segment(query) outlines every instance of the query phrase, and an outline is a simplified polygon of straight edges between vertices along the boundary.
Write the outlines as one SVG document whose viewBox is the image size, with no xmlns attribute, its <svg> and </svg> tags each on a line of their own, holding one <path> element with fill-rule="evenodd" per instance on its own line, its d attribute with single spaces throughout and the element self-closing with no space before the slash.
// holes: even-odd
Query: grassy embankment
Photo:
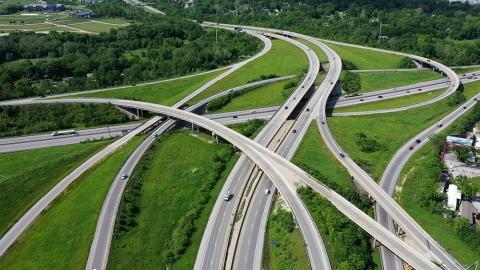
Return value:
<svg viewBox="0 0 480 270">
<path fill-rule="evenodd" d="M 112 141 L 107 140 L 82 144 L 55 147 L 33 150 L 0 154 L 0 192 L 0 235 L 2 235 L 36 202 L 60 180 L 67 175 L 97 151 Z"/>
<path fill-rule="evenodd" d="M 338 142 L 343 148 L 352 158 L 378 181 L 389 161 L 396 151 L 400 147 L 415 135 L 424 129 L 434 124 L 454 109 L 454 107 L 448 106 L 448 98 L 433 104 L 401 112 L 375 115 L 340 117 L 333 117 L 328 119 L 330 128 Z M 465 84 L 464 96 L 468 99 L 480 90 L 480 82 Z"/>
<path fill-rule="evenodd" d="M 272 49 L 265 55 L 251 62 L 210 87 L 198 96 L 188 102 L 192 104 L 219 92 L 238 86 L 243 85 L 251 81 L 259 79 L 262 75 L 266 76 L 272 74 L 279 76 L 295 75 L 304 73 L 307 69 L 307 57 L 304 52 L 295 46 L 285 41 L 279 40 L 272 40 Z"/>
<path fill-rule="evenodd" d="M 128 268 L 143 269 L 155 269 L 167 267 L 171 269 L 192 269 L 198 247 L 211 210 L 227 176 L 236 160 L 236 156 L 231 156 L 229 144 L 211 144 L 209 135 L 201 134 L 193 136 L 186 132 L 175 132 L 161 138 L 149 151 L 144 157 L 131 179 L 126 189 L 115 228 L 115 236 L 113 240 L 108 269 L 124 269 Z M 138 212 L 133 210 L 138 207 Z"/>
<path fill-rule="evenodd" d="M 347 46 L 334 44 L 329 42 L 324 43 L 337 52 L 344 61 L 348 61 L 354 65 L 355 65 L 356 69 L 362 70 L 379 69 L 395 69 L 400 68 L 400 64 L 403 57 L 398 55 L 382 52 L 374 51 L 366 49 L 358 48 Z"/>
<path fill-rule="evenodd" d="M 442 77 L 439 73 L 431 71 L 388 71 L 386 72 L 363 72 L 357 73 L 360 78 L 360 92 L 369 92 L 373 91 L 393 88 L 432 80 L 440 79 Z"/>
<path fill-rule="evenodd" d="M 93 237 L 98 217 L 107 192 L 118 171 L 134 148 L 138 145 L 142 138 L 136 137 L 126 145 L 105 159 L 89 170 L 73 183 L 34 223 L 30 228 L 12 247 L 5 256 L 0 259 L 0 269 L 84 269 Z"/>
<path fill-rule="evenodd" d="M 79 94 L 71 97 L 83 97 L 106 98 L 113 98 L 137 100 L 169 106 L 191 93 L 207 82 L 225 71 L 225 70 L 218 71 L 206 74 L 198 75 L 186 78 L 181 78 L 152 84 L 132 86 L 120 89 L 116 89 L 92 93 Z"/>
</svg>

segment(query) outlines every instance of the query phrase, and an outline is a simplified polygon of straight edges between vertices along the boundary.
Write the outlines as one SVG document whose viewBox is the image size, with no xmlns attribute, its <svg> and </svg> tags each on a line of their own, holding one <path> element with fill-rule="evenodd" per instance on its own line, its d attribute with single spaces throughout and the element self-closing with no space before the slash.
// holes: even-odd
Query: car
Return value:
<svg viewBox="0 0 480 270">
<path fill-rule="evenodd" d="M 256 110 L 252 110 L 251 113 L 252 114 L 256 113 Z"/>
<path fill-rule="evenodd" d="M 42 95 L 39 97 L 43 98 L 46 98 L 46 95 Z"/>
<path fill-rule="evenodd" d="M 409 150 L 413 150 L 414 148 L 415 147 L 411 146 L 410 145 Z"/>
<path fill-rule="evenodd" d="M 464 105 L 463 109 L 467 109 L 466 105 L 465 107 Z"/>
<path fill-rule="evenodd" d="M 121 178 L 124 180 L 128 178 L 128 175 L 127 174 L 123 174 Z"/>
<path fill-rule="evenodd" d="M 406 93 L 410 93 L 411 92 L 407 90 Z"/>
<path fill-rule="evenodd" d="M 225 194 L 224 199 L 224 201 L 228 201 L 232 198 L 233 194 L 229 191 Z"/>
<path fill-rule="evenodd" d="M 331 82 L 329 83 L 332 85 L 335 83 Z"/>
<path fill-rule="evenodd" d="M 155 133 L 154 135 L 153 133 L 153 138 L 157 138 L 159 135 Z"/>
<path fill-rule="evenodd" d="M 383 98 L 383 96 L 381 95 L 379 95 L 378 98 Z"/>
<path fill-rule="evenodd" d="M 307 113 L 309 111 L 311 110 L 308 108 L 306 108 Z"/>
<path fill-rule="evenodd" d="M 475 98 L 473 99 L 476 101 L 479 99 Z"/>
<path fill-rule="evenodd" d="M 364 101 L 363 97 L 362 99 L 361 97 L 360 101 Z"/>
<path fill-rule="evenodd" d="M 235 118 L 235 119 L 239 117 L 235 115 L 232 117 Z"/>
<path fill-rule="evenodd" d="M 291 132 L 293 133 L 296 133 L 297 131 L 295 129 Z"/>
<path fill-rule="evenodd" d="M 345 158 L 345 155 L 342 153 L 338 154 L 341 156 L 339 157 Z"/>
<path fill-rule="evenodd" d="M 325 124 L 325 122 L 323 121 L 320 122 L 323 124 Z"/>
<path fill-rule="evenodd" d="M 265 195 L 269 195 L 270 194 L 270 190 L 269 189 L 265 189 L 264 193 Z"/>
<path fill-rule="evenodd" d="M 414 142 L 419 143 L 422 141 L 419 139 L 418 139 Z"/>
<path fill-rule="evenodd" d="M 436 127 L 440 127 L 439 128 L 444 126 L 442 125 L 444 124 L 440 123 L 436 125 L 438 126 Z"/>
<path fill-rule="evenodd" d="M 285 109 L 288 109 L 288 106 L 285 106 Z"/>
<path fill-rule="evenodd" d="M 418 91 L 422 91 L 422 88 L 419 88 Z"/>
</svg>

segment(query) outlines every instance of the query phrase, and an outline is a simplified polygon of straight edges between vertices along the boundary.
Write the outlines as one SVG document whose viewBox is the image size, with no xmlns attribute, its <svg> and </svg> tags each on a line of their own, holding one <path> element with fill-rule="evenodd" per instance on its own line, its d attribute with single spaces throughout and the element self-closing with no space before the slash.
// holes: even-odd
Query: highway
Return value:
<svg viewBox="0 0 480 270">
<path fill-rule="evenodd" d="M 396 184 L 403 168 L 407 162 L 416 152 L 418 150 L 429 141 L 432 136 L 444 130 L 462 115 L 467 112 L 476 104 L 478 99 L 480 99 L 480 94 L 478 94 L 439 121 L 435 124 L 415 136 L 398 150 L 390 161 L 386 169 L 383 174 L 379 185 L 391 196 L 393 195 Z M 385 211 L 379 207 L 376 207 L 376 217 L 380 224 L 393 231 L 393 222 Z M 395 255 L 390 252 L 390 251 L 382 249 L 382 256 L 385 257 L 385 261 L 391 262 L 397 260 Z M 430 248 L 437 249 L 441 246 L 436 242 L 430 242 Z M 390 266 L 385 269 L 400 269 L 398 264 Z M 415 142 L 418 138 L 421 142 L 419 143 Z M 414 147 L 412 150 L 408 149 L 412 146 Z M 441 123 L 441 128 L 437 125 Z"/>
<path fill-rule="evenodd" d="M 217 199 L 206 227 L 198 253 L 194 269 L 219 269 L 231 267 L 231 260 L 225 252 L 229 249 L 230 236 L 235 216 L 241 200 L 241 195 L 247 184 L 249 177 L 254 169 L 254 163 L 242 156 L 233 168 L 222 189 L 221 194 L 230 191 L 235 194 L 231 201 L 225 204 L 221 196 Z M 278 35 L 267 34 L 275 38 L 284 40 L 293 44 L 300 48 L 307 54 L 309 61 L 309 69 L 303 81 L 289 98 L 285 102 L 282 107 L 272 118 L 255 139 L 260 145 L 268 145 L 283 125 L 298 103 L 310 87 L 312 87 L 320 66 L 318 58 L 308 47 L 296 41 Z M 302 232 L 309 231 L 312 236 L 310 239 L 306 239 L 307 244 L 310 248 L 309 253 L 311 260 L 312 267 L 315 269 L 326 269 L 321 266 L 328 264 L 327 256 L 320 236 L 309 215 L 305 215 L 299 219 L 300 226 L 304 228 Z M 315 256 L 312 254 L 324 254 L 324 256 Z M 305 208 L 300 203 L 297 208 Z M 227 260 L 229 263 L 225 264 Z"/>
<path fill-rule="evenodd" d="M 256 163 L 267 175 L 285 197 L 297 217 L 309 214 L 305 209 L 296 207 L 302 204 L 297 195 L 296 190 L 299 186 L 308 185 L 325 197 L 347 217 L 357 224 L 388 248 L 416 269 L 441 269 L 426 257 L 423 252 L 413 249 L 352 204 L 332 190 L 317 181 L 304 172 L 299 168 L 283 158 L 259 144 L 237 133 L 222 125 L 198 115 L 173 108 L 160 105 L 136 101 L 109 99 L 63 99 L 61 100 L 39 100 L 34 102 L 39 104 L 56 103 L 108 103 L 119 106 L 145 110 L 194 123 L 220 136 L 234 145 Z M 3 254 L 10 244 L 2 238 L 0 241 L 0 254 Z M 308 238 L 307 241 L 307 250 L 308 248 Z"/>
<path fill-rule="evenodd" d="M 269 197 L 264 195 L 264 190 L 269 189 L 275 191 L 273 184 L 265 175 L 263 175 L 255 191 L 245 215 L 246 215 L 244 223 L 249 226 L 243 226 L 238 243 L 235 259 L 234 269 L 241 269 L 242 265 L 249 269 L 261 269 L 261 265 L 265 234 L 265 230 L 272 201 L 271 196 Z M 328 57 L 330 65 L 329 69 L 323 81 L 308 102 L 302 112 L 293 125 L 278 148 L 277 153 L 288 160 L 292 158 L 296 150 L 300 144 L 311 122 L 315 116 L 313 109 L 319 101 L 322 94 L 326 92 L 330 93 L 335 86 L 330 83 L 332 81 L 336 82 L 340 75 L 341 69 L 341 59 L 336 53 L 327 47 L 321 45 L 316 41 L 309 37 L 301 35 L 294 35 L 297 37 L 306 39 L 322 49 Z M 314 256 L 325 256 L 326 262 L 322 269 L 331 269 L 329 263 L 327 254 L 314 254 Z M 312 236 L 304 235 L 304 239 Z"/>
</svg>

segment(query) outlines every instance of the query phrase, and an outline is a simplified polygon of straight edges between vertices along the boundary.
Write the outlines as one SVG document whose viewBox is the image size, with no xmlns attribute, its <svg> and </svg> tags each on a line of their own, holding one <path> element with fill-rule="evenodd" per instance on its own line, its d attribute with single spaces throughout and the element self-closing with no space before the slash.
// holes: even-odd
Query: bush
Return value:
<svg viewBox="0 0 480 270">
<path fill-rule="evenodd" d="M 385 149 L 385 146 L 379 143 L 374 139 L 372 139 L 368 138 L 365 134 L 360 132 L 361 133 L 355 133 L 354 135 L 354 139 L 355 143 L 361 147 L 361 151 L 365 153 L 370 153 L 379 151 Z"/>
<path fill-rule="evenodd" d="M 416 66 L 414 62 L 408 57 L 403 57 L 400 63 L 400 68 L 415 68 Z"/>
<path fill-rule="evenodd" d="M 345 71 L 342 79 L 341 80 L 342 89 L 347 93 L 354 93 L 359 91 L 361 87 L 360 81 L 360 77 L 357 73 L 353 73 L 348 71 Z"/>
</svg>

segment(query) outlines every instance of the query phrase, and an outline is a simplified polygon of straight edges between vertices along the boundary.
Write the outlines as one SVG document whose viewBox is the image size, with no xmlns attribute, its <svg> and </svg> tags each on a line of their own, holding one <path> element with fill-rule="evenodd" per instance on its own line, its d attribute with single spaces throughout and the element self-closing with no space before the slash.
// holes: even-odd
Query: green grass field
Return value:
<svg viewBox="0 0 480 270">
<path fill-rule="evenodd" d="M 396 71 L 394 72 L 365 72 L 357 73 L 360 77 L 360 81 L 361 85 L 360 92 L 368 92 L 376 90 L 381 90 L 423 82 L 442 78 L 439 73 L 431 71 L 406 71 L 402 72 Z"/>
<path fill-rule="evenodd" d="M 112 29 L 117 29 L 125 26 L 121 25 L 118 25 L 106 24 L 94 22 L 87 21 L 85 22 L 77 23 L 70 25 L 72 27 L 83 30 L 96 33 L 103 32 L 107 32 L 111 30 Z"/>
<path fill-rule="evenodd" d="M 110 140 L 82 144 L 54 147 L 25 151 L 0 154 L 0 197 L 1 204 L 0 211 L 0 235 L 3 235 L 9 227 L 13 225 L 25 212 L 61 179 L 77 167 L 95 152 L 102 148 L 111 141 Z M 29 163 L 29 167 L 24 165 Z"/>
<path fill-rule="evenodd" d="M 136 137 L 132 141 L 85 173 L 68 188 L 36 221 L 30 228 L 12 247 L 5 256 L 0 259 L 0 269 L 84 269 L 100 211 L 106 195 L 114 178 L 132 150 L 139 144 L 143 137 Z"/>
<path fill-rule="evenodd" d="M 299 38 L 294 39 L 304 44 L 313 50 L 314 52 L 318 57 L 321 63 L 328 63 L 328 58 L 324 51 L 319 47 L 311 42 L 307 40 Z"/>
<path fill-rule="evenodd" d="M 142 180 L 142 187 L 138 199 L 139 214 L 135 219 L 138 224 L 127 232 L 113 239 L 108 265 L 108 269 L 163 269 L 166 265 L 164 253 L 168 249 L 170 241 L 179 221 L 192 207 L 196 206 L 197 198 L 201 195 L 200 186 L 213 171 L 212 164 L 212 159 L 220 150 L 229 147 L 224 144 L 213 144 L 209 142 L 210 137 L 202 134 L 198 137 L 194 137 L 187 132 L 175 132 L 164 137 L 157 143 L 148 163 L 146 172 Z M 220 178 L 211 191 L 209 200 L 194 223 L 194 231 L 190 243 L 184 253 L 170 269 L 192 269 L 200 242 L 213 205 L 236 158 L 231 158 Z"/>
<path fill-rule="evenodd" d="M 338 45 L 328 42 L 324 42 L 339 54 L 342 59 L 350 62 L 354 64 L 356 68 L 361 70 L 378 69 L 392 69 L 399 68 L 402 57 L 398 55 L 358 48 L 348 46 Z"/>
<path fill-rule="evenodd" d="M 71 97 L 84 97 L 107 98 L 132 99 L 137 100 L 170 106 L 174 104 L 203 85 L 216 76 L 225 71 L 223 70 L 187 78 L 156 83 L 154 84 L 133 86 L 121 89 L 104 91 L 95 93 L 88 93 L 76 95 Z"/>
<path fill-rule="evenodd" d="M 297 165 L 303 163 L 310 167 L 319 171 L 333 181 L 334 181 L 341 186 L 347 188 L 353 188 L 353 184 L 350 175 L 342 165 L 337 161 L 336 157 L 332 155 L 322 139 L 315 122 L 310 124 L 310 125 L 301 143 L 292 160 L 293 163 Z"/>
<path fill-rule="evenodd" d="M 227 112 L 250 109 L 261 108 L 271 106 L 280 105 L 286 100 L 282 93 L 283 88 L 288 82 L 296 80 L 289 80 L 285 81 L 271 83 L 255 89 L 250 90 L 243 94 L 232 99 L 232 101 L 225 106 L 214 112 L 216 113 L 223 112 Z"/>
<path fill-rule="evenodd" d="M 447 99 L 433 104 L 401 112 L 373 115 L 341 117 L 333 117 L 328 119 L 330 128 L 337 141 L 352 158 L 365 169 L 378 181 L 389 161 L 396 151 L 400 147 L 415 135 L 427 127 L 432 125 L 454 109 L 455 108 L 447 106 Z M 355 134 L 364 133 L 369 139 L 376 140 L 382 149 L 378 151 L 367 153 L 361 151 L 362 145 L 355 142 Z M 468 99 L 480 91 L 480 82 L 466 84 L 464 88 L 464 94 Z"/>
<path fill-rule="evenodd" d="M 285 41 L 279 40 L 273 40 L 272 49 L 265 55 L 246 65 L 215 84 L 199 95 L 191 100 L 188 104 L 193 104 L 207 97 L 227 89 L 245 84 L 249 81 L 257 79 L 262 75 L 275 74 L 278 76 L 295 75 L 304 73 L 308 64 L 307 57 L 303 51 L 295 46 Z"/>
<path fill-rule="evenodd" d="M 465 266 L 467 266 L 480 259 L 480 254 L 463 242 L 455 233 L 453 222 L 446 219 L 439 215 L 431 213 L 420 206 L 416 199 L 416 194 L 417 186 L 421 186 L 424 179 L 428 179 L 429 175 L 428 169 L 423 163 L 425 155 L 431 155 L 435 148 L 433 144 L 429 142 L 410 158 L 400 175 L 399 184 L 401 183 L 401 191 L 395 194 L 396 199 L 405 210 L 437 241 L 451 254 Z M 437 187 L 431 187 L 434 189 Z"/>
<path fill-rule="evenodd" d="M 480 72 L 480 67 L 471 67 L 469 68 L 453 68 L 453 69 L 456 73 L 460 75 L 463 74 L 471 72 L 476 72 L 476 71 Z"/>
<path fill-rule="evenodd" d="M 380 101 L 367 103 L 356 105 L 344 107 L 339 107 L 334 109 L 334 112 L 352 112 L 367 111 L 396 108 L 409 105 L 418 103 L 432 99 L 442 94 L 446 89 L 441 89 L 428 92 L 401 97 Z"/>
<path fill-rule="evenodd" d="M 311 269 L 309 265 L 309 261 L 302 235 L 299 228 L 292 228 L 294 221 L 293 217 L 291 213 L 279 208 L 280 206 L 276 199 L 271 213 L 270 213 L 266 231 L 262 262 L 263 269 L 276 270 L 286 270 L 295 269 L 299 270 L 306 269 L 304 270 Z"/>
</svg>

